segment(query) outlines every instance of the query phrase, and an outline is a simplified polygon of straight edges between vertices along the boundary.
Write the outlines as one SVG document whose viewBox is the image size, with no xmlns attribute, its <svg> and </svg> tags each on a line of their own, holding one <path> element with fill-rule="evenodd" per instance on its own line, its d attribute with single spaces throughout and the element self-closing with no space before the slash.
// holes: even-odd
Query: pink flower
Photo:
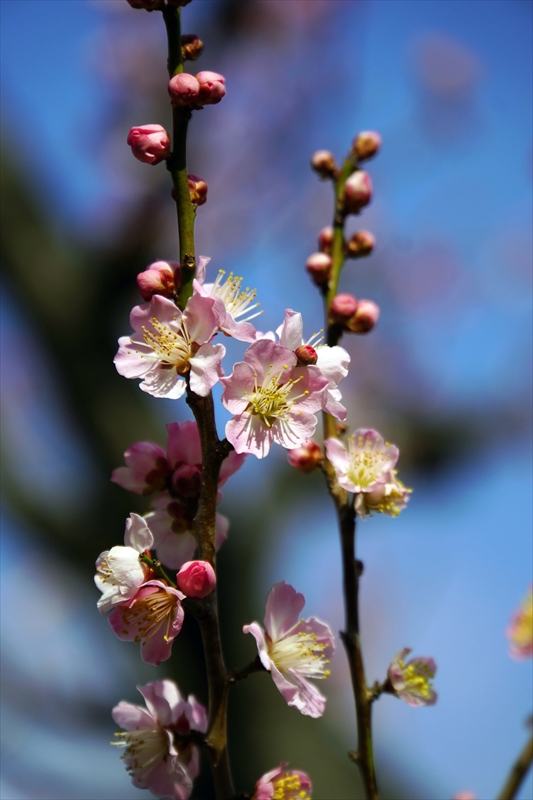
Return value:
<svg viewBox="0 0 533 800">
<path fill-rule="evenodd" d="M 144 519 L 133 512 L 126 522 L 125 537 L 125 546 L 116 546 L 100 554 L 96 562 L 96 574 L 94 578 L 97 588 L 102 592 L 102 596 L 97 603 L 97 607 L 101 613 L 105 613 L 117 605 L 131 600 L 145 580 L 149 571 L 148 567 L 139 561 L 139 555 L 153 547 L 153 537 Z"/>
<path fill-rule="evenodd" d="M 158 580 L 151 580 L 141 586 L 131 600 L 116 607 L 109 617 L 109 622 L 118 638 L 124 641 L 141 642 L 141 657 L 145 662 L 156 666 L 170 657 L 173 641 L 181 629 L 184 617 L 184 613 L 181 602 L 185 597 L 183 593 Z"/>
<path fill-rule="evenodd" d="M 249 314 L 258 307 L 260 303 L 253 303 L 256 296 L 256 290 L 241 290 L 242 278 L 235 277 L 231 272 L 226 280 L 224 270 L 220 270 L 213 284 L 204 284 L 203 274 L 197 275 L 193 284 L 195 292 L 205 297 L 210 297 L 218 301 L 218 307 L 223 304 L 223 321 L 219 327 L 225 334 L 241 341 L 254 342 L 256 338 L 256 330 L 250 321 L 260 315 L 261 311 Z M 243 319 L 239 320 L 244 314 L 248 315 Z"/>
<path fill-rule="evenodd" d="M 522 660 L 533 656 L 533 585 L 532 585 L 522 603 L 521 607 L 513 613 L 509 624 L 506 631 L 506 635 L 509 641 L 509 653 L 510 657 L 516 660 Z"/>
<path fill-rule="evenodd" d="M 437 700 L 437 694 L 434 690 L 431 682 L 436 672 L 437 666 L 433 659 L 424 657 L 414 658 L 405 663 L 406 656 L 411 652 L 411 648 L 403 648 L 393 659 L 388 669 L 387 676 L 395 694 L 406 703 L 412 706 L 434 705 Z"/>
<path fill-rule="evenodd" d="M 198 506 L 197 497 L 190 503 L 174 498 L 169 493 L 164 493 L 157 496 L 152 502 L 153 510 L 146 515 L 146 519 L 154 536 L 154 545 L 159 559 L 168 567 L 172 569 L 178 569 L 193 558 L 196 548 L 196 540 L 194 534 L 194 519 L 196 515 Z M 215 544 L 217 551 L 226 539 L 229 526 L 229 521 L 223 515 L 216 513 L 216 535 Z"/>
<path fill-rule="evenodd" d="M 256 622 L 243 626 L 243 632 L 252 634 L 256 641 L 260 659 L 265 669 L 271 672 L 274 683 L 289 705 L 295 707 L 303 714 L 316 718 L 323 715 L 326 700 L 307 678 L 324 679 L 330 674 L 327 668 L 329 657 L 334 651 L 333 635 L 328 625 L 314 618 L 300 620 L 300 614 L 305 604 L 305 597 L 284 581 L 273 586 L 267 598 L 264 623 L 265 630 Z"/>
<path fill-rule="evenodd" d="M 348 373 L 348 366 L 351 358 L 345 349 L 339 346 L 331 347 L 319 344 L 316 340 L 320 340 L 320 334 L 316 334 L 307 341 L 303 340 L 303 322 L 301 314 L 290 309 L 286 309 L 284 322 L 276 331 L 280 344 L 292 350 L 298 355 L 298 351 L 303 347 L 311 347 L 316 353 L 316 366 L 311 368 L 327 379 L 327 389 L 323 396 L 323 410 L 332 415 L 342 420 L 346 419 L 346 409 L 340 404 L 341 395 L 337 387 Z"/>
<path fill-rule="evenodd" d="M 311 795 L 312 785 L 310 779 L 305 773 L 295 770 L 284 770 L 288 762 L 282 762 L 280 766 L 263 775 L 256 784 L 252 800 L 311 800 Z"/>
<path fill-rule="evenodd" d="M 166 159 L 170 156 L 170 149 L 171 145 L 170 138 L 167 132 L 161 125 L 153 124 L 137 126 L 130 129 L 127 140 L 128 145 L 131 147 L 133 155 L 142 162 L 154 165 Z"/>
<path fill-rule="evenodd" d="M 221 323 L 212 299 L 193 295 L 188 301 L 184 312 L 180 311 L 172 301 L 155 294 L 150 302 L 134 307 L 130 315 L 130 322 L 134 331 L 134 335 L 119 338 L 119 350 L 115 358 L 115 363 L 118 373 L 128 378 L 143 378 L 139 388 L 153 396 L 177 399 L 183 395 L 186 385 L 184 375 L 188 373 L 192 391 L 201 396 L 207 396 L 222 374 L 221 361 L 226 351 L 222 344 L 213 345 L 208 343 Z"/>
<path fill-rule="evenodd" d="M 212 592 L 216 585 L 216 574 L 211 564 L 205 561 L 197 560 L 187 562 L 181 567 L 177 575 L 177 583 L 179 587 L 188 597 L 199 598 L 203 598 Z"/>
<path fill-rule="evenodd" d="M 126 465 L 115 469 L 112 474 L 111 481 L 116 483 L 126 490 L 143 495 L 148 495 L 165 488 L 169 475 L 169 467 L 165 451 L 156 444 L 149 442 L 138 442 L 129 447 L 124 454 Z"/>
<path fill-rule="evenodd" d="M 116 740 L 112 744 L 125 749 L 122 758 L 135 786 L 144 789 L 149 789 L 156 797 L 174 800 L 187 800 L 192 792 L 193 782 L 200 772 L 200 759 L 198 749 L 194 744 L 184 744 L 174 739 L 174 731 L 182 734 L 194 730 L 205 733 L 207 729 L 207 711 L 191 694 L 187 700 L 182 698 L 176 684 L 169 680 L 158 680 L 137 688 L 145 700 L 146 708 L 123 701 L 113 708 L 112 715 L 114 722 L 125 731 L 115 733 Z"/>
<path fill-rule="evenodd" d="M 263 339 L 251 345 L 244 354 L 244 361 L 235 364 L 231 377 L 220 380 L 224 386 L 222 401 L 227 410 L 236 415 L 226 426 L 226 436 L 238 453 L 251 453 L 262 459 L 268 454 L 272 442 L 276 442 L 289 450 L 298 447 L 313 435 L 317 422 L 315 413 L 323 407 L 323 391 L 329 382 L 320 373 L 307 368 L 297 368 L 297 359 L 292 351 L 269 340 Z"/>
</svg>

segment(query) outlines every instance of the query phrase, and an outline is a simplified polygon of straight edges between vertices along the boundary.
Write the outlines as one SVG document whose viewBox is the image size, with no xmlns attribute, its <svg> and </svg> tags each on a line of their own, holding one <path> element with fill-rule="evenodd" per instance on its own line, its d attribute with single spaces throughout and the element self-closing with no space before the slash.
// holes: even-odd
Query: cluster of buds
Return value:
<svg viewBox="0 0 533 800">
<path fill-rule="evenodd" d="M 330 310 L 330 322 L 337 325 L 341 325 L 345 331 L 360 334 L 365 334 L 371 331 L 375 326 L 378 320 L 380 312 L 379 307 L 373 301 L 364 299 L 358 300 L 351 294 L 341 293 L 333 299 Z"/>
<path fill-rule="evenodd" d="M 206 105 L 219 103 L 226 93 L 224 76 L 210 71 L 203 71 L 194 76 L 184 72 L 173 77 L 168 84 L 168 89 L 172 106 L 181 106 L 193 109 L 201 109 Z"/>
</svg>

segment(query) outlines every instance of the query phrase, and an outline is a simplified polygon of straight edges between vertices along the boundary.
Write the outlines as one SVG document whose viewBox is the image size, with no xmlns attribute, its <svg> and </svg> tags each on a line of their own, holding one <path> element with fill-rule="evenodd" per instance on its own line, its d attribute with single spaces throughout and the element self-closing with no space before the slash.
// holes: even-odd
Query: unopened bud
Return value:
<svg viewBox="0 0 533 800">
<path fill-rule="evenodd" d="M 217 73 L 208 71 L 203 71 L 197 74 L 196 78 L 199 82 L 200 88 L 199 101 L 203 104 L 215 104 L 221 101 L 226 92 L 225 83 L 225 78 L 221 75 Z"/>
<path fill-rule="evenodd" d="M 204 47 L 204 43 L 199 38 L 196 34 L 185 34 L 181 36 L 181 47 L 183 60 L 188 60 L 193 61 L 197 60 L 203 51 Z"/>
<path fill-rule="evenodd" d="M 180 590 L 189 597 L 198 598 L 203 598 L 210 594 L 214 589 L 216 585 L 216 575 L 214 570 L 209 562 L 196 560 L 198 561 L 185 562 L 177 574 L 177 584 Z"/>
<path fill-rule="evenodd" d="M 182 73 L 174 76 L 169 82 L 168 89 L 172 106 L 184 106 L 199 107 L 196 105 L 200 89 L 200 85 L 198 80 L 192 75 L 186 73 Z"/>
<path fill-rule="evenodd" d="M 369 131 L 365 131 L 358 134 L 358 136 L 354 139 L 352 147 L 353 152 L 358 160 L 361 161 L 366 160 L 374 156 L 380 148 L 381 144 L 381 137 L 377 132 Z"/>
<path fill-rule="evenodd" d="M 297 358 L 298 359 L 297 366 L 308 366 L 317 364 L 318 356 L 316 350 L 312 346 L 308 345 L 301 345 L 294 351 Z"/>
<path fill-rule="evenodd" d="M 288 451 L 287 456 L 289 464 L 293 467 L 305 473 L 313 471 L 322 461 L 322 451 L 318 444 L 309 438 L 303 445 L 298 448 Z"/>
<path fill-rule="evenodd" d="M 335 296 L 331 304 L 330 311 L 330 315 L 332 322 L 343 324 L 347 322 L 357 311 L 358 303 L 355 297 L 351 294 L 343 293 Z"/>
<path fill-rule="evenodd" d="M 345 205 L 347 213 L 357 213 L 370 202 L 372 195 L 372 185 L 368 173 L 362 170 L 356 170 L 347 180 L 345 184 Z"/>
<path fill-rule="evenodd" d="M 359 300 L 355 313 L 351 319 L 347 321 L 346 326 L 349 331 L 360 334 L 365 334 L 372 330 L 379 318 L 380 310 L 376 303 L 370 300 Z"/>
<path fill-rule="evenodd" d="M 332 226 L 326 226 L 319 232 L 318 237 L 318 247 L 320 251 L 330 255 L 332 247 L 334 234 Z"/>
<path fill-rule="evenodd" d="M 127 138 L 127 143 L 131 147 L 134 157 L 144 163 L 155 165 L 168 158 L 170 154 L 170 149 L 171 145 L 170 138 L 166 130 L 161 125 L 153 124 L 132 127 Z"/>
<path fill-rule="evenodd" d="M 139 9 L 144 9 L 148 11 L 152 11 L 160 5 L 161 0 L 126 0 L 132 8 Z"/>
<path fill-rule="evenodd" d="M 353 235 L 346 245 L 346 252 L 349 257 L 354 258 L 365 256 L 371 253 L 375 244 L 375 238 L 369 231 L 359 231 Z"/>
<path fill-rule="evenodd" d="M 307 259 L 306 268 L 314 283 L 319 286 L 325 285 L 329 280 L 332 264 L 332 260 L 330 256 L 324 253 L 317 252 L 313 254 Z"/>
<path fill-rule="evenodd" d="M 188 183 L 190 194 L 192 204 L 196 207 L 202 205 L 206 202 L 208 187 L 206 182 L 201 178 L 192 174 L 187 176 L 188 178 Z"/>
<path fill-rule="evenodd" d="M 173 298 L 180 285 L 180 265 L 175 262 L 157 261 L 150 265 L 142 272 L 137 275 L 137 285 L 142 298 L 147 302 L 156 294 L 164 296 L 168 298 Z"/>
<path fill-rule="evenodd" d="M 323 179 L 327 179 L 335 177 L 336 171 L 336 166 L 334 156 L 330 151 L 324 150 L 318 150 L 312 155 L 311 164 L 312 169 Z"/>
</svg>

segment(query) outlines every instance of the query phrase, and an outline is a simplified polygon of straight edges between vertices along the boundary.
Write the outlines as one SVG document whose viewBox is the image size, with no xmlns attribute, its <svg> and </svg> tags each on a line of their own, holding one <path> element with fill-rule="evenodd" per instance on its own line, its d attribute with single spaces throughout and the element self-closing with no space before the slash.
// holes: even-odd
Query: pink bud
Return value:
<svg viewBox="0 0 533 800">
<path fill-rule="evenodd" d="M 142 162 L 155 165 L 168 158 L 170 154 L 170 138 L 167 132 L 161 125 L 154 124 L 131 127 L 127 140 L 128 145 L 131 147 L 133 155 Z"/>
<path fill-rule="evenodd" d="M 216 583 L 216 575 L 214 570 L 209 562 L 196 560 L 198 561 L 185 562 L 177 574 L 177 583 L 180 590 L 189 597 L 198 598 L 202 598 L 208 595 L 214 590 Z"/>
<path fill-rule="evenodd" d="M 289 464 L 293 467 L 305 473 L 308 473 L 315 469 L 322 461 L 322 451 L 318 444 L 309 438 L 301 447 L 288 451 L 287 456 Z"/>
<path fill-rule="evenodd" d="M 370 300 L 360 300 L 357 305 L 357 308 L 352 318 L 346 323 L 346 327 L 352 332 L 362 334 L 368 333 L 375 325 L 379 319 L 380 310 L 376 303 Z"/>
<path fill-rule="evenodd" d="M 345 206 L 348 213 L 357 213 L 370 202 L 372 195 L 372 185 L 368 173 L 362 170 L 356 170 L 347 180 L 345 184 Z"/>
<path fill-rule="evenodd" d="M 318 175 L 324 179 L 333 178 L 336 174 L 336 166 L 334 156 L 330 151 L 324 150 L 318 150 L 312 155 L 311 162 L 311 167 Z"/>
<path fill-rule="evenodd" d="M 204 47 L 203 43 L 196 34 L 185 34 L 181 36 L 181 42 L 182 56 L 183 60 L 188 60 L 192 61 L 197 60 L 203 51 Z"/>
<path fill-rule="evenodd" d="M 365 131 L 358 134 L 358 135 L 353 142 L 352 149 L 357 159 L 360 161 L 366 160 L 374 156 L 380 148 L 381 144 L 381 137 L 377 132 L 369 131 Z"/>
<path fill-rule="evenodd" d="M 196 207 L 202 205 L 206 202 L 208 187 L 206 182 L 201 178 L 192 174 L 187 176 L 191 199 L 192 204 Z"/>
<path fill-rule="evenodd" d="M 334 233 L 332 226 L 326 226 L 319 232 L 318 239 L 318 247 L 320 251 L 330 255 L 333 242 Z"/>
<path fill-rule="evenodd" d="M 306 366 L 315 365 L 318 359 L 318 355 L 316 351 L 312 346 L 308 345 L 301 345 L 294 351 L 296 356 L 298 360 L 297 366 Z"/>
<path fill-rule="evenodd" d="M 314 283 L 319 286 L 326 285 L 329 279 L 332 264 L 332 260 L 330 256 L 324 253 L 317 252 L 313 254 L 307 259 L 306 268 Z"/>
<path fill-rule="evenodd" d="M 356 232 L 347 243 L 346 248 L 348 256 L 354 258 L 369 255 L 373 250 L 375 243 L 375 238 L 370 232 L 364 231 Z"/>
<path fill-rule="evenodd" d="M 148 266 L 145 270 L 137 275 L 137 286 L 142 297 L 145 301 L 149 301 L 155 294 L 162 295 L 168 298 L 173 298 L 176 291 L 180 286 L 180 265 L 176 262 L 157 261 Z"/>
<path fill-rule="evenodd" d="M 200 85 L 197 79 L 193 76 L 186 73 L 182 73 L 174 76 L 169 82 L 168 89 L 171 101 L 171 105 L 176 106 L 181 106 L 202 107 L 197 105 L 198 96 L 200 91 Z"/>
<path fill-rule="evenodd" d="M 226 92 L 225 85 L 225 78 L 221 75 L 217 73 L 209 71 L 203 71 L 197 74 L 196 78 L 200 86 L 200 94 L 198 98 L 202 105 L 207 104 L 216 104 L 223 98 Z"/>
<path fill-rule="evenodd" d="M 342 324 L 346 323 L 357 311 L 358 303 L 356 299 L 353 295 L 344 293 L 335 296 L 331 304 L 330 313 L 332 321 Z"/>
</svg>

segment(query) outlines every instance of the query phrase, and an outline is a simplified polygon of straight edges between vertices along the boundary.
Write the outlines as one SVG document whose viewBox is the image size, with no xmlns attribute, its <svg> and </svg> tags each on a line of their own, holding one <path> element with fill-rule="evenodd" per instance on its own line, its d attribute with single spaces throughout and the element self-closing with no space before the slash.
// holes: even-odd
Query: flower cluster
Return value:
<svg viewBox="0 0 533 800">
<path fill-rule="evenodd" d="M 300 771 L 292 770 L 286 770 L 287 763 L 285 762 L 262 776 L 256 784 L 252 800 L 311 800 L 311 793 L 312 785 L 308 775 Z"/>
<path fill-rule="evenodd" d="M 409 705 L 414 706 L 432 705 L 436 703 L 437 694 L 433 688 L 431 681 L 435 675 L 437 667 L 434 660 L 430 658 L 420 657 L 411 659 L 407 662 L 404 661 L 411 651 L 411 648 L 404 648 L 394 657 L 388 669 L 387 676 L 392 692 Z"/>
</svg>

